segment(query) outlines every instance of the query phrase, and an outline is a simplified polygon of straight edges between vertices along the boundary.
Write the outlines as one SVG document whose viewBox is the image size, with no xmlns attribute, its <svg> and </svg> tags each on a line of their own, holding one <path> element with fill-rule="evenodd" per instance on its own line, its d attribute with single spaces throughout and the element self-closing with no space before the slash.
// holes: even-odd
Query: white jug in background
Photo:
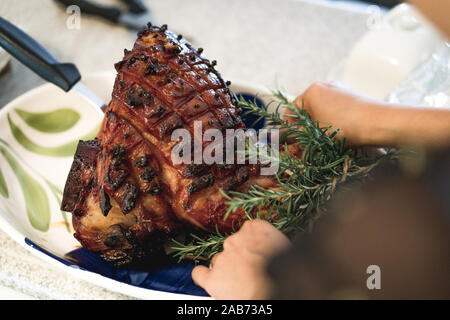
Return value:
<svg viewBox="0 0 450 320">
<path fill-rule="evenodd" d="M 357 43 L 353 48 L 349 56 L 343 71 L 342 80 L 354 89 L 371 97 L 383 100 L 411 73 L 428 59 L 433 52 L 443 43 L 441 36 L 417 10 L 408 4 L 401 4 L 384 15 Z"/>
</svg>

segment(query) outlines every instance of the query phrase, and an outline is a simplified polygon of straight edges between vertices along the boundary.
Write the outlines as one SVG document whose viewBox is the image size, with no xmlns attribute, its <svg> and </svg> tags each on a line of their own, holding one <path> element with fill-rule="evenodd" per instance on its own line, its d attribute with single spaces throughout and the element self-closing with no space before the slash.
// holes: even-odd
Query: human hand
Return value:
<svg viewBox="0 0 450 320">
<path fill-rule="evenodd" d="M 290 242 L 286 236 L 269 223 L 263 220 L 256 219 L 245 222 L 240 230 L 226 239 L 223 246 L 223 251 L 215 255 L 212 260 L 209 268 L 202 266 L 195 267 L 192 272 L 192 277 L 195 283 L 205 289 L 213 298 L 220 299 L 265 299 L 269 298 L 272 284 L 266 273 L 266 266 L 271 257 L 290 246 Z"/>
<path fill-rule="evenodd" d="M 369 121 L 374 120 L 368 114 L 373 111 L 377 102 L 360 95 L 341 85 L 317 82 L 313 84 L 302 94 L 296 98 L 296 102 L 299 107 L 303 106 L 313 120 L 318 120 L 324 123 L 324 125 L 330 125 L 334 128 L 340 130 L 338 137 L 345 138 L 348 145 L 353 146 L 360 146 L 368 144 L 367 136 L 370 125 Z M 285 119 L 292 121 L 293 119 L 286 116 L 294 113 L 288 109 L 285 114 Z"/>
</svg>

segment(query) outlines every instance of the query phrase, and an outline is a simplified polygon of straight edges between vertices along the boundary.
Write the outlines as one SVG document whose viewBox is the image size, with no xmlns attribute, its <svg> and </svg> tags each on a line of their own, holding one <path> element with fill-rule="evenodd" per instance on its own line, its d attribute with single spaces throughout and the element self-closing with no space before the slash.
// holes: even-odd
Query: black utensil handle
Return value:
<svg viewBox="0 0 450 320">
<path fill-rule="evenodd" d="M 60 63 L 45 49 L 37 42 L 23 31 L 6 20 L 0 17 L 0 46 L 2 47 L 14 57 L 24 64 L 44 79 L 55 84 L 67 92 L 81 79 L 81 75 L 74 64 L 66 63 Z"/>
<path fill-rule="evenodd" d="M 129 11 L 129 12 L 137 14 L 141 13 L 145 13 L 148 11 L 147 7 L 143 4 L 141 0 L 122 0 L 122 2 L 126 3 L 128 7 Z"/>
<path fill-rule="evenodd" d="M 122 13 L 120 9 L 116 7 L 112 7 L 96 4 L 93 2 L 85 0 L 55 0 L 60 3 L 67 6 L 74 5 L 79 6 L 81 13 L 99 16 L 104 18 L 114 23 L 117 23 L 119 18 Z"/>
</svg>

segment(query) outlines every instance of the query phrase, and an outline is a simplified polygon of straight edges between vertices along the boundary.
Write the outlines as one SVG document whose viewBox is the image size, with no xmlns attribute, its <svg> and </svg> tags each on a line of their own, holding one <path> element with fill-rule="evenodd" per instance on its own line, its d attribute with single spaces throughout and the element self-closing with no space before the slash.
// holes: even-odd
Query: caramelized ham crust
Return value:
<svg viewBox="0 0 450 320">
<path fill-rule="evenodd" d="M 249 165 L 203 164 L 173 164 L 171 155 L 172 149 L 178 142 L 170 140 L 174 129 L 185 128 L 194 136 L 194 120 L 202 123 L 202 132 L 211 128 L 222 130 L 244 128 L 227 85 L 215 69 L 215 62 L 211 62 L 202 55 L 202 49 L 195 50 L 189 43 L 162 27 L 149 26 L 146 30 L 140 33 L 132 51 L 125 50 L 124 59 L 116 65 L 117 75 L 111 100 L 97 138 L 86 142 L 80 141 L 65 187 L 61 210 L 72 212 L 76 238 L 88 249 L 100 252 L 104 258 L 119 265 L 139 260 L 162 251 L 162 243 L 164 236 L 192 226 L 209 231 L 219 230 L 226 233 L 238 228 L 244 219 L 244 211 L 238 210 L 225 219 L 226 201 L 219 189 L 244 191 L 251 185 L 256 184 L 266 188 L 275 186 L 273 178 L 259 175 L 258 167 Z M 208 143 L 203 142 L 202 149 L 206 148 Z"/>
</svg>

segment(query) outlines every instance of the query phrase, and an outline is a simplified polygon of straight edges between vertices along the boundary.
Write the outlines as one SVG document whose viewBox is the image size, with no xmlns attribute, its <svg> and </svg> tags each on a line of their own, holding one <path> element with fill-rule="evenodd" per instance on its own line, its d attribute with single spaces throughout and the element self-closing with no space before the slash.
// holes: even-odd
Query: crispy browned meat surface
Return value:
<svg viewBox="0 0 450 320">
<path fill-rule="evenodd" d="M 273 178 L 261 176 L 257 167 L 245 165 L 174 164 L 171 159 L 171 150 L 177 142 L 171 140 L 171 133 L 178 128 L 186 128 L 194 135 L 194 121 L 201 121 L 203 130 L 215 128 L 223 132 L 227 129 L 245 127 L 239 116 L 227 86 L 215 68 L 215 64 L 204 57 L 201 49 L 197 50 L 184 40 L 161 27 L 151 27 L 140 33 L 132 51 L 126 51 L 123 60 L 116 64 L 117 74 L 111 101 L 107 108 L 102 126 L 96 140 L 80 143 L 65 187 L 62 210 L 72 212 L 76 238 L 88 249 L 100 252 L 105 259 L 121 264 L 137 260 L 162 250 L 161 242 L 165 235 L 170 234 L 187 226 L 194 226 L 203 230 L 227 232 L 238 228 L 245 216 L 242 210 L 237 211 L 224 220 L 226 210 L 225 199 L 218 189 L 244 191 L 253 184 L 269 187 L 274 186 Z"/>
</svg>

